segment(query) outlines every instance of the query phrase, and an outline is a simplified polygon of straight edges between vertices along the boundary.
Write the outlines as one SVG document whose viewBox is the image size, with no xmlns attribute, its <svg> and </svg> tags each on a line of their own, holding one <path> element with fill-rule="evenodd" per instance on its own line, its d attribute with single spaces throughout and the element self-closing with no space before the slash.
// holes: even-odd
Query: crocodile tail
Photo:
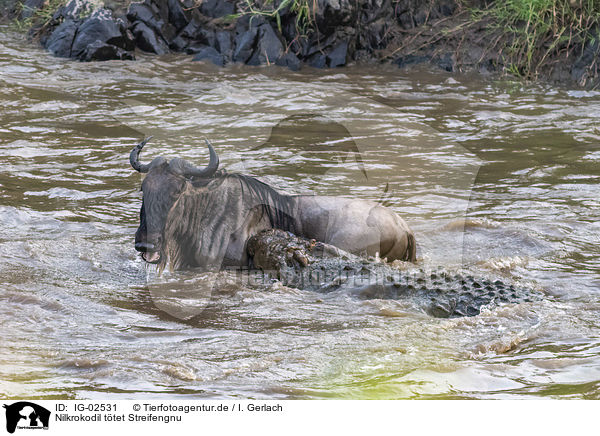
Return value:
<svg viewBox="0 0 600 436">
<path fill-rule="evenodd" d="M 407 247 L 406 251 L 405 258 L 404 260 L 415 263 L 416 259 L 416 241 L 413 233 L 409 231 L 407 234 Z"/>
</svg>

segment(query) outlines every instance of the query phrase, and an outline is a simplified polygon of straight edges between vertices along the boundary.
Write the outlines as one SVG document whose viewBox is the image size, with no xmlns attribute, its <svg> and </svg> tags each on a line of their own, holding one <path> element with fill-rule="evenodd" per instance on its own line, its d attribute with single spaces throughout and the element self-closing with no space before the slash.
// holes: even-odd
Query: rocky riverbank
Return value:
<svg viewBox="0 0 600 436">
<path fill-rule="evenodd" d="M 540 59 L 533 74 L 515 62 L 515 34 L 504 33 L 487 13 L 474 19 L 473 8 L 486 9 L 485 0 L 363 0 L 145 0 L 141 2 L 72 0 L 65 4 L 59 0 L 33 0 L 17 1 L 3 0 L 1 9 L 4 17 L 11 17 L 27 24 L 30 37 L 38 39 L 44 47 L 57 56 L 89 61 L 116 59 L 127 60 L 135 59 L 136 50 L 162 55 L 169 52 L 182 52 L 193 56 L 193 60 L 213 63 L 219 66 L 235 63 L 251 65 L 277 65 L 297 70 L 306 65 L 319 68 L 335 68 L 356 62 L 393 63 L 403 68 L 422 63 L 428 63 L 450 72 L 478 71 L 484 74 L 510 73 L 572 85 L 595 87 L 599 82 L 598 41 L 593 39 L 579 43 L 571 41 L 566 50 L 538 49 Z"/>
</svg>

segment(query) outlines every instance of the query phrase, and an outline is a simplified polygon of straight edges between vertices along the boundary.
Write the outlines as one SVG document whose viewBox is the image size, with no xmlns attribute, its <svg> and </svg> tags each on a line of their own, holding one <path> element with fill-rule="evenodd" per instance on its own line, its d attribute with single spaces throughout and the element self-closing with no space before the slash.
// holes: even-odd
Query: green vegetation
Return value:
<svg viewBox="0 0 600 436">
<path fill-rule="evenodd" d="M 504 62 L 511 73 L 528 78 L 536 78 L 540 68 L 551 59 L 558 59 L 562 52 L 568 54 L 583 48 L 585 43 L 594 42 L 599 35 L 600 13 L 600 0 L 497 0 L 488 9 L 473 11 L 473 19 L 491 19 L 492 27 L 506 37 L 498 40 L 507 45 L 503 52 L 506 57 Z"/>
<path fill-rule="evenodd" d="M 296 30 L 299 35 L 307 35 L 314 27 L 314 22 L 313 15 L 316 5 L 316 0 L 281 0 L 276 6 L 274 0 L 266 0 L 262 1 L 252 0 L 242 0 L 240 7 L 242 12 L 236 16 L 247 15 L 256 16 L 261 15 L 270 18 L 275 19 L 279 30 L 281 33 L 281 14 L 287 7 L 296 17 Z"/>
<path fill-rule="evenodd" d="M 33 13 L 28 18 L 22 19 L 16 19 L 11 22 L 16 28 L 17 31 L 22 32 L 27 32 L 34 27 L 38 29 L 46 27 L 50 22 L 57 9 L 67 3 L 67 0 L 46 0 L 42 8 L 33 10 Z M 19 2 L 19 6 L 20 10 L 17 11 L 17 16 L 20 16 L 22 11 L 24 11 L 27 7 L 21 2 Z"/>
</svg>

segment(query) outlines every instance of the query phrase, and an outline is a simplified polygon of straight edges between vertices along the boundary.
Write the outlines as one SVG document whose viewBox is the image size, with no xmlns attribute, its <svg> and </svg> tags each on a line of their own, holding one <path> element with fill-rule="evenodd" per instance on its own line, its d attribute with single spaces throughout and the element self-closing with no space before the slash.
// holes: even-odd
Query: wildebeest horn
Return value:
<svg viewBox="0 0 600 436">
<path fill-rule="evenodd" d="M 149 136 L 133 148 L 130 154 L 130 162 L 132 167 L 137 171 L 143 173 L 148 173 L 150 166 L 150 164 L 141 164 L 139 160 L 139 154 L 142 149 L 145 145 L 153 136 Z"/>
<path fill-rule="evenodd" d="M 173 159 L 170 164 L 172 170 L 186 177 L 202 177 L 207 178 L 212 176 L 217 171 L 219 164 L 219 157 L 210 143 L 207 138 L 205 140 L 209 150 L 210 158 L 209 164 L 204 168 L 197 167 L 182 159 Z"/>
</svg>

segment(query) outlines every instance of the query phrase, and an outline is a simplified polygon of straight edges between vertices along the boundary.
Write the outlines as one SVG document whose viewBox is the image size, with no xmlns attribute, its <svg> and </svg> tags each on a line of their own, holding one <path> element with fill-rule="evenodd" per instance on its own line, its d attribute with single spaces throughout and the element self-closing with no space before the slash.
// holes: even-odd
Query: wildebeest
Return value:
<svg viewBox="0 0 600 436">
<path fill-rule="evenodd" d="M 147 174 L 142 183 L 143 200 L 140 215 L 140 225 L 135 236 L 135 246 L 146 262 L 158 264 L 160 271 L 169 263 L 172 269 L 199 267 L 210 269 L 250 266 L 251 261 L 247 252 L 247 241 L 253 235 L 265 229 L 281 229 L 302 237 L 321 241 L 355 254 L 368 255 L 395 260 L 415 261 L 416 248 L 414 235 L 403 220 L 391 210 L 371 201 L 325 196 L 283 194 L 253 177 L 219 170 L 219 158 L 210 143 L 206 140 L 210 156 L 208 167 L 200 168 L 180 158 L 168 160 L 159 156 L 148 164 L 141 164 L 138 155 L 150 137 L 134 147 L 130 154 L 130 163 L 135 170 Z"/>
</svg>

